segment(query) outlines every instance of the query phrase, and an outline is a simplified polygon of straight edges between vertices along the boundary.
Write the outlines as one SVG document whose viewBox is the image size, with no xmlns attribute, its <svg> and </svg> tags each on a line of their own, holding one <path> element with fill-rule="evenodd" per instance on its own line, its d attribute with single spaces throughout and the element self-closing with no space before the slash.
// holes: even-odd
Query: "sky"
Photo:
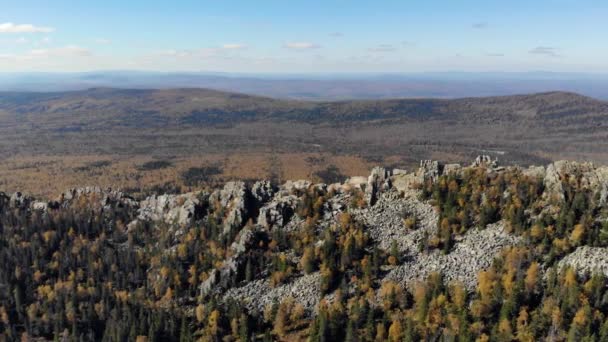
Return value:
<svg viewBox="0 0 608 342">
<path fill-rule="evenodd" d="M 3 0 L 0 13 L 0 72 L 69 72 L 113 70 L 181 71 L 275 73 L 429 72 L 446 71 L 480 72 L 493 71 L 514 72 L 538 71 L 608 73 L 608 0 L 431 0 L 369 1 L 347 0 L 256 0 L 171 1 L 139 0 Z"/>
</svg>

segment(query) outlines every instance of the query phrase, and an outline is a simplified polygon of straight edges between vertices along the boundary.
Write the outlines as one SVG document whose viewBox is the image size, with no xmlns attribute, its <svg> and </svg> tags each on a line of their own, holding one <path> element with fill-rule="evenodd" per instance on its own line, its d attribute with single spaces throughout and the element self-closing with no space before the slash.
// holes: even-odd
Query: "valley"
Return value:
<svg viewBox="0 0 608 342">
<path fill-rule="evenodd" d="M 236 179 L 309 179 L 322 182 L 324 175 L 344 177 L 360 174 L 376 165 L 411 169 L 422 159 L 440 159 L 449 162 L 464 162 L 479 154 L 490 154 L 507 164 L 532 165 L 563 159 L 608 163 L 608 103 L 571 93 L 549 93 L 515 96 L 446 100 L 428 99 L 368 100 L 329 102 L 312 102 L 275 99 L 202 89 L 132 90 L 98 88 L 81 91 L 53 93 L 0 93 L 0 157 L 5 161 L 0 167 L 0 183 L 8 190 L 26 191 L 37 195 L 52 196 L 69 186 L 99 184 L 131 189 L 144 193 L 147 187 L 181 188 L 210 185 L 209 180 L 221 182 Z M 196 185 L 182 177 L 191 168 L 210 168 L 214 171 L 211 179 Z M 162 169 L 141 168 L 144 163 L 161 161 Z"/>
</svg>

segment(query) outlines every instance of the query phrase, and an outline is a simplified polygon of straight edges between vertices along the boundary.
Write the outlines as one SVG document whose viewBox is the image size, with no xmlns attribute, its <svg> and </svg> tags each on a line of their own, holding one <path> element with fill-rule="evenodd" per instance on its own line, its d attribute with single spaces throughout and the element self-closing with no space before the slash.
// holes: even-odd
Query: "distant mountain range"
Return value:
<svg viewBox="0 0 608 342">
<path fill-rule="evenodd" d="M 556 91 L 574 92 L 597 98 L 608 99 L 608 74 L 562 73 L 543 72 L 499 73 L 436 72 L 432 73 L 339 74 L 260 74 L 189 72 L 173 73 L 125 71 L 103 71 L 79 73 L 0 73 L 0 91 L 60 91 L 81 90 L 97 87 L 106 87 L 138 89 L 175 88 L 205 88 L 279 98 L 314 100 L 384 99 L 391 98 L 450 98 L 511 95 L 517 94 Z"/>
</svg>

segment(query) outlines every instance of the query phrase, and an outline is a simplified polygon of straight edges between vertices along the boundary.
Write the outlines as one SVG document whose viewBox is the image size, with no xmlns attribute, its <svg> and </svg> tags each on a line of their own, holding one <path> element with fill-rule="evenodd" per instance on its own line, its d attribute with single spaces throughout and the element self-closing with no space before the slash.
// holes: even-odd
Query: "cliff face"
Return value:
<svg viewBox="0 0 608 342">
<path fill-rule="evenodd" d="M 445 217 L 435 200 L 423 196 L 422 185 L 454 180 L 474 172 L 484 179 L 496 179 L 505 175 L 537 181 L 542 190 L 533 206 L 523 214 L 530 223 L 539 215 L 560 215 L 551 208 L 573 196 L 573 189 L 589 194 L 597 216 L 591 219 L 601 223 L 607 220 L 608 202 L 608 168 L 586 163 L 559 161 L 544 167 L 501 167 L 489 157 L 480 157 L 471 166 L 449 165 L 429 161 L 421 162 L 419 169 L 412 172 L 374 168 L 368 179 L 356 177 L 334 184 L 312 184 L 306 181 L 289 182 L 276 186 L 265 180 L 248 185 L 242 182 L 231 182 L 214 191 L 172 195 L 157 195 L 138 201 L 119 191 L 109 189 L 87 188 L 69 190 L 52 202 L 39 202 L 20 193 L 0 195 L 0 212 L 45 217 L 56 216 L 71 208 L 86 208 L 108 218 L 108 213 L 120 212 L 125 228 L 117 224 L 112 227 L 119 234 L 132 235 L 143 229 L 149 229 L 150 234 L 171 234 L 167 255 L 174 253 L 180 241 L 195 227 L 217 225 L 216 235 L 229 244 L 226 254 L 205 272 L 197 291 L 199 296 L 242 301 L 251 312 L 262 312 L 268 304 L 290 297 L 300 303 L 310 312 L 314 312 L 320 298 L 332 300 L 332 290 L 322 289 L 320 271 L 302 266 L 302 258 L 295 241 L 281 243 L 280 236 L 295 236 L 306 231 L 315 241 L 306 241 L 314 249 L 327 243 L 329 233 L 353 223 L 344 223 L 345 217 L 359 225 L 368 240 L 365 250 L 377 249 L 395 256 L 395 261 L 384 266 L 377 286 L 390 281 L 408 287 L 435 272 L 442 272 L 445 283 L 459 281 L 470 293 L 476 290 L 478 273 L 490 267 L 494 259 L 507 247 L 520 245 L 531 238 L 527 234 L 517 234 L 511 223 L 499 218 L 490 223 L 471 217 L 462 234 L 454 234 L 451 245 L 443 250 L 427 247 L 434 236 L 438 236 Z M 608 248 L 578 246 L 573 232 L 567 253 L 558 264 L 558 268 L 570 266 L 583 273 L 598 270 L 608 276 Z M 251 267 L 251 257 L 265 252 L 260 249 L 272 240 L 279 244 L 277 249 L 289 276 L 276 282 L 269 264 Z M 554 265 L 556 259 L 548 259 L 541 269 Z M 509 199 L 511 189 L 506 191 L 497 198 Z M 487 201 L 482 195 L 478 203 Z M 150 248 L 136 245 L 129 248 Z"/>
</svg>

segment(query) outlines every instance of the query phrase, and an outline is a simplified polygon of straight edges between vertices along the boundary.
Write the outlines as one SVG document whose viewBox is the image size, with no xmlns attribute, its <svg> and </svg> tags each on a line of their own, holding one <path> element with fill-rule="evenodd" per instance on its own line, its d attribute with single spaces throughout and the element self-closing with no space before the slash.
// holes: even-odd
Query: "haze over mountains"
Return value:
<svg viewBox="0 0 608 342">
<path fill-rule="evenodd" d="M 424 98 L 428 97 L 449 98 L 509 95 L 553 91 L 563 91 L 574 92 L 597 98 L 608 99 L 608 74 L 596 74 L 547 72 L 489 72 L 481 73 L 469 72 L 385 73 L 287 74 L 255 74 L 208 72 L 169 72 L 102 71 L 98 72 L 68 73 L 0 73 L 0 91 L 57 91 L 80 90 L 96 87 L 135 88 L 139 89 L 170 88 L 205 88 L 282 98 L 314 100 L 376 99 L 399 98 Z"/>
</svg>

